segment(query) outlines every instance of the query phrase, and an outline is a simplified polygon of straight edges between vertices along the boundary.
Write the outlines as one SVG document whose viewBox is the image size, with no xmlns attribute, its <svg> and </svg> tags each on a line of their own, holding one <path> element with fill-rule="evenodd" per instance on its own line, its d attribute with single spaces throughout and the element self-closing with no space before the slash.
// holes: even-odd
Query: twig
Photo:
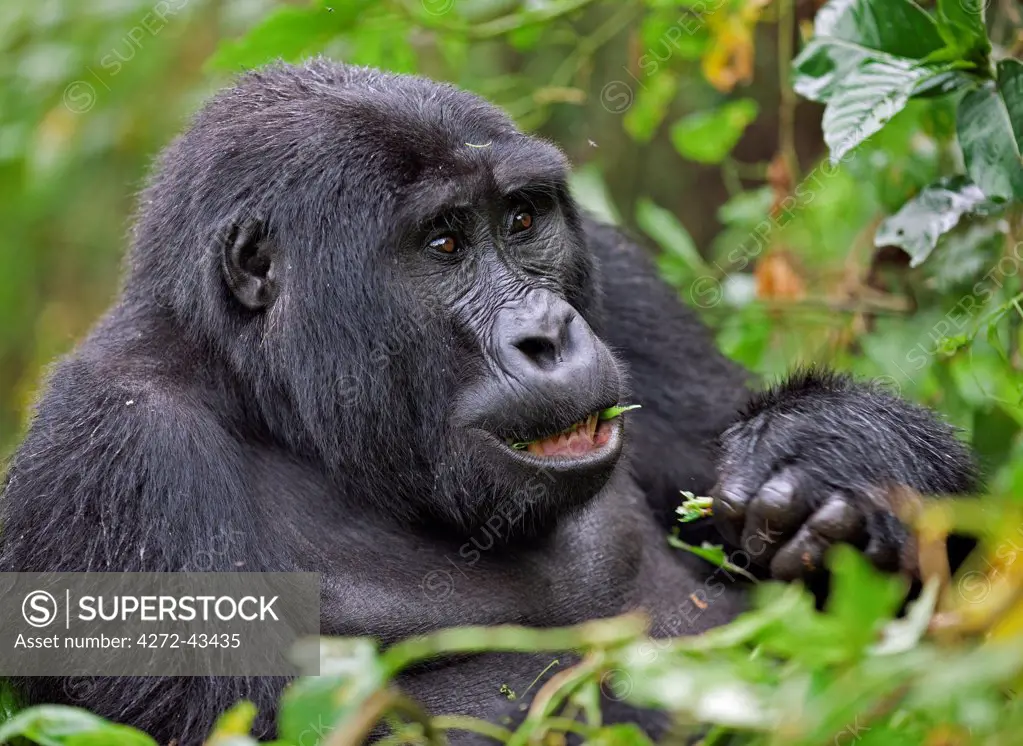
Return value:
<svg viewBox="0 0 1023 746">
<path fill-rule="evenodd" d="M 334 732 L 325 742 L 325 746 L 355 746 L 364 743 L 371 731 L 387 712 L 393 711 L 422 726 L 425 740 L 434 746 L 443 746 L 447 743 L 443 736 L 432 724 L 430 716 L 416 702 L 393 690 L 383 690 L 373 693 L 359 709 L 356 715 L 343 726 Z"/>
<path fill-rule="evenodd" d="M 553 730 L 576 733 L 590 739 L 596 730 L 595 728 L 579 721 L 565 717 L 551 717 L 546 720 L 545 724 L 548 731 Z"/>
<path fill-rule="evenodd" d="M 529 14 L 513 13 L 465 30 L 469 38 L 480 39 L 488 39 L 503 35 L 520 28 L 548 22 L 581 9 L 595 1 L 593 0 L 567 0 L 563 5 L 545 8 Z"/>
<path fill-rule="evenodd" d="M 548 715 L 556 711 L 557 707 L 566 699 L 580 682 L 585 680 L 601 668 L 604 657 L 601 652 L 594 652 L 587 655 L 580 664 L 560 672 L 551 678 L 536 694 L 525 719 L 509 742 L 513 746 L 524 743 L 539 744 L 549 729 Z"/>
<path fill-rule="evenodd" d="M 826 298 L 808 298 L 797 301 L 758 301 L 759 305 L 771 310 L 787 311 L 800 310 L 823 310 L 831 312 L 903 315 L 910 313 L 912 309 L 912 305 L 907 299 L 900 296 L 882 296 L 875 298 L 863 298 L 845 301 L 837 301 Z"/>
<path fill-rule="evenodd" d="M 510 730 L 491 722 L 476 718 L 465 716 L 446 715 L 434 717 L 432 723 L 438 730 L 461 730 L 480 734 L 503 743 L 508 741 L 512 734 Z"/>
<path fill-rule="evenodd" d="M 466 627 L 442 630 L 428 635 L 406 639 L 388 648 L 381 657 L 381 662 L 390 676 L 415 663 L 445 655 L 489 652 L 558 653 L 579 648 L 604 648 L 620 646 L 645 635 L 649 627 L 649 621 L 640 613 L 630 613 L 615 618 L 591 621 L 572 627 L 539 629 L 510 625 L 491 627 Z"/>
<path fill-rule="evenodd" d="M 793 0 L 779 0 L 778 9 L 778 68 L 780 96 L 779 119 L 779 148 L 786 165 L 791 184 L 798 184 L 801 178 L 795 134 L 795 114 L 798 103 L 798 98 L 790 83 L 790 69 L 793 58 L 793 39 L 795 32 L 795 16 Z"/>
</svg>

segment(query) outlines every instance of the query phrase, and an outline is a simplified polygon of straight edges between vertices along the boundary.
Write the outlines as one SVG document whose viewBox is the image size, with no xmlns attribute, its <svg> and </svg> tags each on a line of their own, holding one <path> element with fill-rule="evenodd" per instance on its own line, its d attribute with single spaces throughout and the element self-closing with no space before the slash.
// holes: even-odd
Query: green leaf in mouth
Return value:
<svg viewBox="0 0 1023 746">
<path fill-rule="evenodd" d="M 614 419 L 625 412 L 641 408 L 641 405 L 636 404 L 632 405 L 614 406 L 604 410 L 599 413 L 599 419 L 603 421 Z"/>
<path fill-rule="evenodd" d="M 641 408 L 641 405 L 636 404 L 634 405 L 627 405 L 610 407 L 602 411 L 598 415 L 598 419 L 602 421 L 611 420 L 628 411 Z M 539 441 L 536 440 L 532 441 L 522 441 L 509 443 L 510 447 L 515 450 L 525 450 L 533 443 Z M 571 430 L 580 423 L 568 429 Z"/>
</svg>

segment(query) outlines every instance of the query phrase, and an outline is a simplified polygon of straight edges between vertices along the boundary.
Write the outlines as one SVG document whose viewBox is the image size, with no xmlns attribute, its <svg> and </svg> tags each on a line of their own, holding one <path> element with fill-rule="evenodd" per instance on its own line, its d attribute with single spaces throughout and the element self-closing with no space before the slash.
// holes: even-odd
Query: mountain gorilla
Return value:
<svg viewBox="0 0 1023 746">
<path fill-rule="evenodd" d="M 974 480 L 970 455 L 936 416 L 873 387 L 823 372 L 806 372 L 751 398 L 744 372 L 716 352 L 705 329 L 658 279 L 640 250 L 620 233 L 584 217 L 567 192 L 567 160 L 553 145 L 519 132 L 505 114 L 473 95 L 432 81 L 319 61 L 252 72 L 204 106 L 188 131 L 166 150 L 143 197 L 121 297 L 85 341 L 54 369 L 26 438 L 10 465 L 0 516 L 3 571 L 169 571 L 198 569 L 322 572 L 322 632 L 329 635 L 372 635 L 386 643 L 453 624 L 567 625 L 643 607 L 659 636 L 698 633 L 732 618 L 743 606 L 743 588 L 709 578 L 714 568 L 665 544 L 666 520 L 681 490 L 715 494 L 714 515 L 721 535 L 776 578 L 798 579 L 820 567 L 827 546 L 842 541 L 858 545 L 881 567 L 897 569 L 906 534 L 879 497 L 887 486 L 904 484 L 927 494 L 964 492 Z M 29 702 L 72 702 L 184 746 L 200 743 L 216 714 L 242 696 L 258 702 L 267 734 L 282 680 L 236 678 L 109 679 L 73 699 L 67 681 L 33 678 L 20 681 Z M 485 655 L 441 662 L 409 674 L 401 684 L 433 712 L 493 717 L 502 709 L 501 684 L 527 686 L 550 659 L 527 656 Z M 600 413 L 628 402 L 643 405 L 638 412 L 606 419 Z"/>
</svg>

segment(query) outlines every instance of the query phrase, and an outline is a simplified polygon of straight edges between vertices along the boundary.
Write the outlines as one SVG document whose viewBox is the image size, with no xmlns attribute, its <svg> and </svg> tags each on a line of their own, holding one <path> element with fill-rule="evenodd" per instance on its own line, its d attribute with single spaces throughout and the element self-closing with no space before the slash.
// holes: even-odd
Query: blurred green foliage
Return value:
<svg viewBox="0 0 1023 746">
<path fill-rule="evenodd" d="M 0 2 L 0 226 L 0 454 L 12 447 L 46 364 L 72 346 L 111 301 L 115 291 L 135 193 L 140 188 L 148 162 L 184 125 L 185 117 L 217 83 L 202 76 L 202 66 L 223 36 L 238 33 L 267 11 L 270 3 L 248 0 L 217 3 L 200 0 L 103 0 L 85 3 L 70 0 Z"/>
</svg>

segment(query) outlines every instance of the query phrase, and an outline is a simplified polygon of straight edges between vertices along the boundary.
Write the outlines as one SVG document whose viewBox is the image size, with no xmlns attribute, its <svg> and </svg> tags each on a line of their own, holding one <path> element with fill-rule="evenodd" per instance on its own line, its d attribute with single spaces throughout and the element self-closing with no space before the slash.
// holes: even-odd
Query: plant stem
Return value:
<svg viewBox="0 0 1023 746">
<path fill-rule="evenodd" d="M 544 629 L 536 629 L 513 625 L 490 627 L 467 627 L 441 630 L 431 634 L 407 639 L 393 645 L 382 654 L 381 661 L 388 675 L 393 676 L 412 664 L 445 655 L 487 652 L 523 652 L 527 653 L 548 652 L 558 653 L 570 650 L 616 647 L 634 640 L 644 635 L 648 629 L 648 621 L 642 614 L 632 613 L 609 619 L 592 621 L 571 627 Z"/>
<path fill-rule="evenodd" d="M 565 717 L 550 717 L 545 722 L 545 726 L 548 730 L 552 730 L 575 733 L 587 738 L 592 737 L 596 729 L 584 723 Z"/>
<path fill-rule="evenodd" d="M 795 16 L 793 0 L 778 0 L 778 68 L 780 97 L 779 116 L 779 149 L 790 177 L 790 184 L 797 184 L 801 177 L 795 135 L 795 114 L 798 103 L 798 98 L 790 83 L 791 73 L 791 65 L 794 55 L 793 43 L 795 32 Z"/>
<path fill-rule="evenodd" d="M 513 735 L 511 731 L 503 727 L 485 720 L 466 716 L 447 715 L 434 717 L 432 723 L 439 730 L 461 730 L 480 734 L 503 743 L 507 741 Z"/>
<path fill-rule="evenodd" d="M 467 28 L 467 34 L 470 38 L 479 39 L 488 39 L 503 35 L 520 28 L 548 22 L 581 9 L 595 1 L 593 0 L 566 0 L 560 4 L 556 4 L 530 14 L 514 13 L 500 17 L 475 27 Z"/>
<path fill-rule="evenodd" d="M 550 715 L 554 713 L 560 705 L 575 689 L 581 683 L 600 670 L 605 656 L 601 652 L 589 653 L 580 664 L 556 674 L 539 690 L 533 701 L 526 718 L 508 742 L 510 746 L 518 746 L 538 744 L 542 743 L 544 735 L 550 730 Z"/>
<path fill-rule="evenodd" d="M 385 714 L 392 711 L 422 726 L 424 738 L 433 746 L 444 746 L 446 742 L 442 735 L 432 724 L 429 714 L 416 702 L 393 690 L 381 690 L 372 694 L 359 709 L 357 714 L 336 731 L 324 742 L 324 746 L 356 746 L 365 742 L 371 731 Z"/>
</svg>

